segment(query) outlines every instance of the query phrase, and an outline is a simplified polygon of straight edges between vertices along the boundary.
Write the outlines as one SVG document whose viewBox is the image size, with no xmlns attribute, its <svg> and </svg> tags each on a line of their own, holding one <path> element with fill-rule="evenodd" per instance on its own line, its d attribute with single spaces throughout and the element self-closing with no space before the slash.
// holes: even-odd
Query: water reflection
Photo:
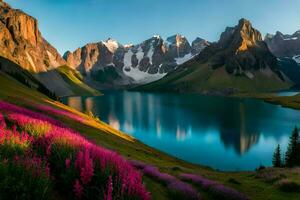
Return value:
<svg viewBox="0 0 300 200">
<path fill-rule="evenodd" d="M 204 164 L 220 169 L 226 170 L 247 169 L 253 169 L 260 164 L 270 165 L 273 151 L 276 144 L 279 143 L 285 148 L 287 143 L 288 137 L 293 127 L 299 122 L 300 116 L 299 112 L 294 110 L 283 108 L 260 101 L 196 95 L 157 94 L 133 92 L 120 92 L 118 93 L 109 93 L 99 97 L 73 97 L 66 99 L 62 99 L 69 105 L 79 110 L 91 110 L 102 119 L 116 129 L 121 130 L 130 134 L 149 145 L 178 157 L 195 163 Z"/>
</svg>

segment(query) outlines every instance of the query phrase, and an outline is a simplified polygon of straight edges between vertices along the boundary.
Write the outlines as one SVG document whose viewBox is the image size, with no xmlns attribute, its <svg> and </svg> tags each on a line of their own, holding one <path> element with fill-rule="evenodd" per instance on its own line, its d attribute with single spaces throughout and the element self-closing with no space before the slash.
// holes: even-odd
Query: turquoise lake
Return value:
<svg viewBox="0 0 300 200">
<path fill-rule="evenodd" d="M 300 125 L 300 111 L 295 110 L 267 103 L 260 100 L 219 97 L 213 96 L 177 94 L 146 93 L 122 91 L 120 92 L 111 92 L 99 97 L 68 97 L 62 99 L 64 103 L 81 111 L 91 111 L 102 120 L 115 128 L 131 135 L 148 145 L 181 159 L 194 163 L 207 166 L 224 171 L 247 170 L 253 170 L 260 165 L 268 166 L 272 165 L 272 155 L 277 144 L 280 144 L 283 150 L 285 151 L 291 132 L 296 125 Z"/>
</svg>

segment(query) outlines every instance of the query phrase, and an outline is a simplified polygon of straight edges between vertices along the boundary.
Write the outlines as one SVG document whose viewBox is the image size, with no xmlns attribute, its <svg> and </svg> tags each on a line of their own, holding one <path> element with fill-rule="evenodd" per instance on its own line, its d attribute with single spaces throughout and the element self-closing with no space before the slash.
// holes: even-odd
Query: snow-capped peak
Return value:
<svg viewBox="0 0 300 200">
<path fill-rule="evenodd" d="M 125 44 L 124 47 L 126 48 L 130 48 L 134 46 L 134 44 L 130 43 L 129 44 Z"/>
<path fill-rule="evenodd" d="M 111 53 L 115 53 L 113 52 L 117 51 L 115 50 L 119 48 L 119 43 L 115 40 L 110 38 L 108 39 L 104 42 L 103 43 L 108 49 Z"/>
</svg>

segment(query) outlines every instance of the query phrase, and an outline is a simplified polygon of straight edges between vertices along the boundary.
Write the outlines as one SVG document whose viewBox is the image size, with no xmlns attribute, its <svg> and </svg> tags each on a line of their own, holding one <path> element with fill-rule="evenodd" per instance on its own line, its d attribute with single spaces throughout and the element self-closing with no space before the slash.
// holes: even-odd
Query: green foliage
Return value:
<svg viewBox="0 0 300 200">
<path fill-rule="evenodd" d="M 30 88 L 35 89 L 40 92 L 44 94 L 50 98 L 54 100 L 60 100 L 58 96 L 53 92 L 52 92 L 45 87 L 42 83 L 38 82 L 34 83 L 30 83 L 30 82 L 27 77 L 22 75 L 22 74 L 14 72 L 7 72 L 7 74 L 8 74 L 15 79 L 24 85 Z"/>
<path fill-rule="evenodd" d="M 285 158 L 285 165 L 288 167 L 300 166 L 300 149 L 299 136 L 299 132 L 297 127 L 296 126 L 290 138 L 290 141 L 287 150 Z"/>
<path fill-rule="evenodd" d="M 278 143 L 278 146 L 276 148 L 274 153 L 272 162 L 274 167 L 282 167 L 281 152 L 280 146 Z"/>
<path fill-rule="evenodd" d="M 84 80 L 82 75 L 77 71 L 65 65 L 63 66 L 61 66 L 56 69 L 57 71 L 62 77 L 68 85 L 71 90 L 77 95 L 86 96 L 91 96 L 89 95 L 95 96 L 100 95 L 100 92 L 90 87 L 83 82 Z"/>
<path fill-rule="evenodd" d="M 282 191 L 287 192 L 299 192 L 300 190 L 300 185 L 297 183 L 293 181 L 291 181 L 287 179 L 282 179 L 284 180 L 280 180 L 277 184 L 278 188 Z"/>
<path fill-rule="evenodd" d="M 28 200 L 38 200 L 42 199 L 44 200 L 53 199 L 52 193 L 53 194 L 51 182 L 49 177 L 42 173 L 37 176 L 33 176 L 33 171 L 27 166 L 22 165 L 18 164 L 14 161 L 4 160 L 0 162 L 0 199 L 3 200 L 9 199 Z"/>
</svg>

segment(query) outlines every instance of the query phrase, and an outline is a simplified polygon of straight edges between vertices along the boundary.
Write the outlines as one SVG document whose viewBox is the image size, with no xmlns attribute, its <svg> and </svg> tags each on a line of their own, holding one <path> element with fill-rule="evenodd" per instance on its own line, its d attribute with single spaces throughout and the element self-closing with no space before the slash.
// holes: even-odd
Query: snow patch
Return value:
<svg viewBox="0 0 300 200">
<path fill-rule="evenodd" d="M 132 58 L 133 53 L 132 50 L 129 50 L 129 51 L 125 53 L 123 62 L 124 64 L 124 68 L 127 68 L 132 66 L 132 60 L 131 62 Z"/>
<path fill-rule="evenodd" d="M 140 62 L 144 56 L 144 53 L 142 47 L 141 49 L 141 45 L 138 49 L 137 53 L 136 54 L 137 60 L 138 58 L 138 63 L 140 63 Z"/>
<path fill-rule="evenodd" d="M 115 64 L 111 62 L 111 63 L 106 64 L 106 66 L 111 66 L 115 67 Z"/>
<path fill-rule="evenodd" d="M 123 70 L 123 71 L 125 75 L 131 77 L 136 83 L 141 84 L 146 84 L 151 82 L 156 81 L 164 77 L 167 73 L 160 74 L 162 73 L 151 74 L 147 72 L 140 71 L 138 68 L 134 68 L 130 67 L 130 70 L 126 71 L 124 67 Z"/>
<path fill-rule="evenodd" d="M 124 48 L 130 48 L 134 46 L 131 42 L 130 44 L 126 44 L 125 43 Z"/>
<path fill-rule="evenodd" d="M 247 71 L 246 70 L 245 74 L 249 79 L 253 79 L 254 77 L 254 76 L 251 72 Z"/>
<path fill-rule="evenodd" d="M 124 55 L 124 64 L 123 71 L 125 75 L 131 77 L 136 83 L 140 84 L 144 84 L 152 82 L 160 79 L 166 75 L 168 73 L 166 73 L 160 74 L 162 73 L 151 74 L 147 72 L 140 71 L 138 67 L 134 68 L 132 66 L 132 57 L 134 54 L 131 49 Z M 138 50 L 138 51 L 136 54 L 138 60 L 140 61 L 144 56 L 144 51 L 143 53 L 141 46 Z M 151 62 L 152 60 L 152 55 L 151 57 Z M 149 56 L 149 53 L 146 55 Z M 154 53 L 150 54 L 151 55 Z"/>
<path fill-rule="evenodd" d="M 147 57 L 149 58 L 149 62 L 152 66 L 152 58 L 154 53 L 154 49 L 152 44 L 147 54 Z"/>
<path fill-rule="evenodd" d="M 291 38 L 287 38 L 283 39 L 287 41 L 288 40 L 297 40 L 299 38 L 297 37 L 292 37 Z"/>
<path fill-rule="evenodd" d="M 192 58 L 193 58 L 193 56 L 190 52 L 189 54 L 186 54 L 185 56 L 177 58 L 175 58 L 177 65 L 180 65 L 188 61 Z"/>
<path fill-rule="evenodd" d="M 300 55 L 295 55 L 297 56 L 293 56 L 293 60 L 298 64 L 300 64 Z"/>
<path fill-rule="evenodd" d="M 103 42 L 103 43 L 111 53 L 113 53 L 117 50 L 115 49 L 118 49 L 119 45 L 117 41 L 112 39 L 108 39 L 107 41 Z"/>
</svg>

